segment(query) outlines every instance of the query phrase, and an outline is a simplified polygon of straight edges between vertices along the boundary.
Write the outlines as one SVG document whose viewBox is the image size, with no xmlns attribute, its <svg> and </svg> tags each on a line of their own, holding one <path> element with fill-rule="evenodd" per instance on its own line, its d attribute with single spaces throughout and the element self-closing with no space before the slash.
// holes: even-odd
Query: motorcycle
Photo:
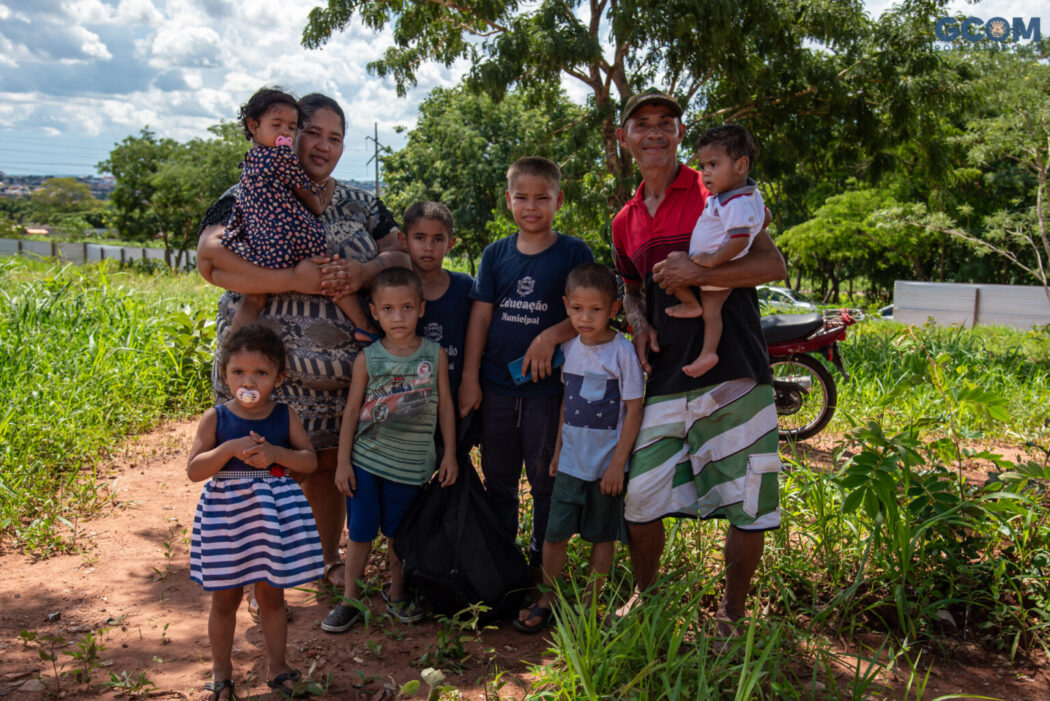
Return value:
<svg viewBox="0 0 1050 701">
<path fill-rule="evenodd" d="M 787 441 L 805 440 L 819 433 L 833 417 L 837 403 L 837 389 L 833 376 L 817 356 L 823 356 L 849 381 L 849 376 L 843 364 L 838 343 L 846 337 L 846 329 L 862 318 L 860 310 L 839 309 L 796 315 L 771 315 L 762 317 L 761 324 L 770 360 L 780 439 Z"/>
</svg>

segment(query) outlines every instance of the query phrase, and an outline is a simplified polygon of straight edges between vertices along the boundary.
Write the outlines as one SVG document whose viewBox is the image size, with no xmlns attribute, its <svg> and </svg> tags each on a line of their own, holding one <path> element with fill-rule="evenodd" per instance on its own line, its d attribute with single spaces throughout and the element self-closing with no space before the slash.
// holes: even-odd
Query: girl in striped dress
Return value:
<svg viewBox="0 0 1050 701">
<path fill-rule="evenodd" d="M 234 698 L 231 656 L 237 613 L 245 584 L 255 584 L 271 688 L 292 692 L 301 674 L 288 665 L 285 655 L 287 627 L 283 590 L 319 579 L 323 573 L 323 558 L 312 512 L 298 484 L 288 474 L 289 469 L 303 474 L 316 470 L 316 455 L 298 416 L 286 405 L 275 402 L 271 394 L 284 378 L 286 352 L 279 338 L 269 329 L 253 323 L 232 333 L 222 348 L 221 373 L 234 398 L 207 411 L 201 419 L 186 470 L 192 482 L 207 480 L 196 508 L 191 542 L 190 577 L 212 593 L 208 632 L 213 658 L 213 681 L 206 684 L 202 701 L 217 701 Z"/>
</svg>

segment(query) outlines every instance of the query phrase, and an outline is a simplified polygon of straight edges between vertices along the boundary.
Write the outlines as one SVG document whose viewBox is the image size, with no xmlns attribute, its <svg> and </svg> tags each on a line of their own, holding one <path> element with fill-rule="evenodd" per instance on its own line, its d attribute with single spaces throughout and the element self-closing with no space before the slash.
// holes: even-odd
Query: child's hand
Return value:
<svg viewBox="0 0 1050 701">
<path fill-rule="evenodd" d="M 249 436 L 256 444 L 243 451 L 243 455 L 242 460 L 251 467 L 258 469 L 266 469 L 277 462 L 278 455 L 278 451 L 277 447 L 269 443 L 260 435 L 252 431 Z"/>
<path fill-rule="evenodd" d="M 614 497 L 618 495 L 623 491 L 624 477 L 624 470 L 621 468 L 617 469 L 611 466 L 605 470 L 600 483 L 600 490 L 603 495 Z"/>
<path fill-rule="evenodd" d="M 230 446 L 234 453 L 233 457 L 242 459 L 248 450 L 256 446 L 260 442 L 249 436 L 245 436 L 240 438 L 230 440 L 225 444 Z"/>
<path fill-rule="evenodd" d="M 464 375 L 457 396 L 458 410 L 460 418 L 464 418 L 472 410 L 476 410 L 480 407 L 482 399 L 482 394 L 480 385 L 476 378 L 467 379 Z"/>
<path fill-rule="evenodd" d="M 446 455 L 440 465 L 438 473 L 438 479 L 441 487 L 445 487 L 454 484 L 458 476 L 458 466 L 454 455 Z"/>
<path fill-rule="evenodd" d="M 556 451 L 553 457 L 550 462 L 549 469 L 549 476 L 553 478 L 557 474 L 559 462 L 559 455 L 560 451 Z"/>
<path fill-rule="evenodd" d="M 691 256 L 691 260 L 696 264 L 703 267 L 714 267 L 712 261 L 713 257 L 712 254 L 706 253 Z"/>
<path fill-rule="evenodd" d="M 337 490 L 345 496 L 352 497 L 356 487 L 356 478 L 351 463 L 347 461 L 340 460 L 337 465 L 334 480 Z"/>
<path fill-rule="evenodd" d="M 522 375 L 527 375 L 531 369 L 533 382 L 537 382 L 551 375 L 553 355 L 557 344 L 546 339 L 543 333 L 539 333 L 531 342 L 524 356 L 521 371 Z"/>
</svg>

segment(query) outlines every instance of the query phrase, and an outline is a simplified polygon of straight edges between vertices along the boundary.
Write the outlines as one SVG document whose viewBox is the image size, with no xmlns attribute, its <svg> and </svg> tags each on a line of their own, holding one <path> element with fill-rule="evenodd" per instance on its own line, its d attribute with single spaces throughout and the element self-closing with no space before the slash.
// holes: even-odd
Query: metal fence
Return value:
<svg viewBox="0 0 1050 701">
<path fill-rule="evenodd" d="M 1050 324 L 1050 301 L 1043 286 L 1033 286 L 896 281 L 894 288 L 894 320 L 904 323 L 921 324 L 931 319 L 938 325 L 960 325 L 970 327 L 978 325 L 1002 325 L 1025 328 Z"/>
<path fill-rule="evenodd" d="M 138 260 L 161 261 L 174 268 L 178 252 L 153 248 L 80 243 L 0 238 L 0 255 L 28 255 L 56 259 L 77 264 L 82 264 L 108 260 L 115 260 L 125 264 Z M 195 250 L 182 252 L 181 267 L 186 270 L 195 268 Z"/>
</svg>

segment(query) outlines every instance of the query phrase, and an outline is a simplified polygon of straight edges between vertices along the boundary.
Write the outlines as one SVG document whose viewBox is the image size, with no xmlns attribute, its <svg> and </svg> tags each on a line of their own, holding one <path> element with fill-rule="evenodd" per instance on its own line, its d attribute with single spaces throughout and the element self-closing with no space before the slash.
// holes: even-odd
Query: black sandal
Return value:
<svg viewBox="0 0 1050 701">
<path fill-rule="evenodd" d="M 229 696 L 226 698 L 230 701 L 236 701 L 236 695 L 233 681 L 229 679 L 217 681 L 209 681 L 204 684 L 204 690 L 211 692 L 216 701 L 221 701 L 220 696 L 225 690 L 229 689 Z"/>
<path fill-rule="evenodd" d="M 295 669 L 277 675 L 274 679 L 267 681 L 267 684 L 271 690 L 280 691 L 284 698 L 309 698 L 313 695 L 307 690 L 296 691 L 295 686 L 302 678 L 301 670 Z M 284 686 L 284 682 L 292 682 L 292 688 Z"/>
</svg>

